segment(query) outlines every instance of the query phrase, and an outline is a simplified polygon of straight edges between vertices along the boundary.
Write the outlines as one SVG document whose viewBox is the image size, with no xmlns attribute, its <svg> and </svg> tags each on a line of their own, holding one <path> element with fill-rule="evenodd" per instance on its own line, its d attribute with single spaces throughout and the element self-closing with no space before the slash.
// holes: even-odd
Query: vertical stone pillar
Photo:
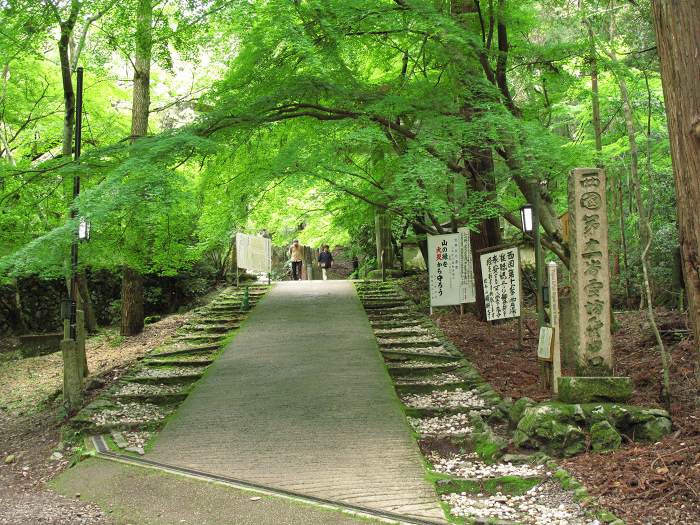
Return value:
<svg viewBox="0 0 700 525">
<path fill-rule="evenodd" d="M 573 325 L 572 316 L 572 299 L 570 293 L 565 295 L 559 294 L 560 320 L 560 326 L 563 328 L 560 334 L 561 358 L 561 363 L 563 367 L 572 370 L 576 368 L 577 349 L 573 340 L 573 333 L 572 329 Z"/>
<path fill-rule="evenodd" d="M 69 413 L 73 413 L 82 406 L 82 364 L 77 342 L 72 339 L 64 339 L 60 344 L 64 368 L 63 381 L 63 400 L 64 406 Z"/>
<path fill-rule="evenodd" d="M 558 393 L 558 378 L 561 377 L 561 356 L 560 333 L 560 311 L 559 302 L 557 266 L 556 262 L 549 262 L 547 266 L 548 270 L 549 292 L 550 318 L 550 323 L 553 330 L 553 339 L 551 348 L 552 364 L 552 385 L 554 393 Z"/>
<path fill-rule="evenodd" d="M 569 180 L 569 196 L 571 269 L 573 338 L 577 353 L 576 367 L 578 376 L 611 376 L 613 367 L 610 318 L 610 285 L 608 243 L 608 225 L 606 199 L 606 182 L 604 170 L 596 168 L 578 168 L 571 172 Z"/>
</svg>

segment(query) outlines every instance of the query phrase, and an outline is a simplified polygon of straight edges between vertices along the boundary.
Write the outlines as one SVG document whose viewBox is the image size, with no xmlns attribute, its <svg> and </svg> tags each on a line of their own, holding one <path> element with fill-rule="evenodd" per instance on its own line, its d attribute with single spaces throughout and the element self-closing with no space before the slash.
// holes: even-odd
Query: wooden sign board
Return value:
<svg viewBox="0 0 700 525">
<path fill-rule="evenodd" d="M 552 361 L 552 356 L 551 352 L 553 337 L 553 327 L 542 326 L 540 330 L 537 352 L 538 359 L 545 361 Z"/>
</svg>

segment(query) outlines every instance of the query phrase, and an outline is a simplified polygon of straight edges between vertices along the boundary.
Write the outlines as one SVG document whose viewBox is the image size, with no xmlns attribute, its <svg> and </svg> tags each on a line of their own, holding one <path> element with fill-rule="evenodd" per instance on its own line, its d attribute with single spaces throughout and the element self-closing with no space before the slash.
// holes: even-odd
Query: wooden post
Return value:
<svg viewBox="0 0 700 525">
<path fill-rule="evenodd" d="M 236 288 L 239 288 L 240 284 L 239 274 L 238 257 L 239 256 L 238 251 L 238 249 L 237 236 L 234 242 L 235 248 L 234 246 L 235 260 L 235 264 L 236 284 Z"/>
<path fill-rule="evenodd" d="M 524 322 L 524 300 L 523 285 L 522 283 L 523 279 L 521 274 L 519 290 L 520 304 L 520 315 L 518 318 L 518 345 L 520 350 L 524 350 L 525 347 L 524 340 L 523 326 Z M 522 272 L 522 260 L 520 247 L 518 247 L 518 257 L 519 263 L 518 272 Z"/>
<path fill-rule="evenodd" d="M 381 250 L 380 259 L 380 266 L 382 279 L 382 283 L 386 281 L 386 277 L 385 258 L 385 250 Z"/>
<path fill-rule="evenodd" d="M 83 378 L 87 377 L 88 371 L 86 353 L 86 339 L 85 318 L 85 314 L 84 310 L 76 310 L 76 343 L 77 359 L 79 366 L 79 376 Z"/>
<path fill-rule="evenodd" d="M 554 262 L 548 262 L 549 292 L 550 316 L 550 322 L 553 329 L 553 338 L 551 350 L 552 359 L 551 363 L 552 373 L 552 386 L 554 393 L 558 393 L 558 379 L 561 375 L 560 331 L 560 318 L 558 292 L 558 287 L 557 264 Z"/>
</svg>

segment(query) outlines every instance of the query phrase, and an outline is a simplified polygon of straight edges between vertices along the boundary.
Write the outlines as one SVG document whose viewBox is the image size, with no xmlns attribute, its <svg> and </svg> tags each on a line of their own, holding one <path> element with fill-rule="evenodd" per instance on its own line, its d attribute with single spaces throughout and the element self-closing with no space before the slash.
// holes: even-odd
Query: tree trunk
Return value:
<svg viewBox="0 0 700 525">
<path fill-rule="evenodd" d="M 124 336 L 130 336 L 138 334 L 143 330 L 144 322 L 143 295 L 143 278 L 139 273 L 125 266 L 123 269 L 121 293 L 122 309 L 121 326 L 120 333 Z"/>
<path fill-rule="evenodd" d="M 150 97 L 150 70 L 152 54 L 152 26 L 153 8 L 151 0 L 139 0 L 135 35 L 136 41 L 135 50 L 131 137 L 132 143 L 147 134 L 148 128 Z M 143 331 L 143 277 L 136 271 L 126 265 L 123 268 L 122 290 L 121 335 L 135 335 Z"/>
<path fill-rule="evenodd" d="M 486 321 L 485 297 L 483 287 L 483 276 L 481 270 L 480 253 L 477 251 L 500 244 L 500 229 L 497 218 L 482 221 L 479 225 L 479 232 L 470 232 L 470 243 L 472 252 L 473 266 L 475 285 L 475 309 L 474 313 L 477 318 L 482 321 Z"/>
<path fill-rule="evenodd" d="M 16 164 L 8 140 L 8 127 L 5 121 L 0 118 L 0 157 L 5 156 L 9 164 L 14 167 Z M 0 95 L 0 99 L 4 104 L 6 100 L 7 90 L 7 85 L 10 74 L 10 65 L 9 61 L 4 64 L 2 71 L 2 91 Z M 4 179 L 0 183 L 0 189 L 2 189 L 4 185 Z"/>
<path fill-rule="evenodd" d="M 680 2 L 669 0 L 653 0 L 652 7 L 665 101 L 675 182 L 681 256 L 688 301 L 688 318 L 694 332 L 696 351 L 700 342 L 700 208 L 698 204 L 700 200 L 700 91 L 697 86 L 700 72 L 700 0 L 688 0 Z M 697 366 L 698 378 L 700 385 L 700 366 Z"/>
<path fill-rule="evenodd" d="M 474 232 L 470 233 L 470 242 L 472 250 L 473 267 L 475 282 L 475 314 L 481 321 L 486 321 L 486 311 L 481 268 L 480 255 L 477 251 L 483 249 L 499 245 L 501 241 L 499 218 L 481 220 L 478 233 Z M 496 185 L 494 171 L 493 155 L 490 149 L 472 152 L 474 160 L 471 164 L 473 173 L 470 183 L 473 190 L 486 192 L 491 198 L 495 198 L 496 192 Z"/>
<path fill-rule="evenodd" d="M 80 301 L 78 308 L 83 310 L 85 315 L 86 329 L 88 333 L 95 333 L 97 326 L 96 317 L 89 290 L 88 282 L 85 273 L 82 272 L 78 274 L 78 285 Z"/>
<path fill-rule="evenodd" d="M 385 210 L 376 209 L 375 214 L 375 229 L 376 241 L 377 261 L 378 269 L 382 269 L 382 266 L 387 269 L 392 269 L 394 265 L 394 253 L 392 241 L 392 235 L 391 224 L 392 226 L 391 215 Z"/>
<path fill-rule="evenodd" d="M 62 151 L 63 156 L 70 157 L 72 154 L 75 112 L 75 94 L 72 82 L 72 75 L 70 57 L 70 42 L 75 24 L 75 18 L 71 17 L 67 21 L 61 24 L 61 33 L 58 46 L 59 52 L 62 82 L 64 102 L 64 123 L 63 128 Z"/>
<path fill-rule="evenodd" d="M 595 145 L 597 156 L 596 167 L 603 168 L 600 156 L 602 152 L 602 135 L 600 111 L 599 93 L 598 84 L 598 74 L 597 53 L 592 25 L 589 19 L 585 21 L 588 30 L 589 40 L 589 62 L 591 69 L 590 75 L 591 79 L 592 115 L 592 120 L 594 129 Z"/>
<path fill-rule="evenodd" d="M 132 119 L 131 136 L 133 141 L 146 135 L 148 131 L 148 126 L 150 99 L 150 72 L 152 53 L 152 28 L 153 8 L 150 0 L 139 0 L 137 18 L 135 39 L 136 37 L 134 68 L 134 79 L 132 109 Z"/>
<path fill-rule="evenodd" d="M 643 200 L 641 190 L 641 177 L 639 171 L 639 156 L 633 111 L 626 82 L 618 70 L 617 77 L 622 103 L 623 111 L 630 150 L 630 172 L 639 219 L 638 228 L 641 250 L 641 264 L 643 273 L 641 287 L 643 291 L 642 299 L 646 301 L 647 316 L 655 336 L 662 360 L 662 383 L 663 399 L 668 410 L 670 410 L 670 358 L 660 334 L 654 313 L 649 274 L 648 253 L 651 246 L 653 233 L 650 224 L 650 218 L 648 209 Z M 610 50 L 608 54 L 614 66 L 620 65 L 614 50 Z"/>
</svg>

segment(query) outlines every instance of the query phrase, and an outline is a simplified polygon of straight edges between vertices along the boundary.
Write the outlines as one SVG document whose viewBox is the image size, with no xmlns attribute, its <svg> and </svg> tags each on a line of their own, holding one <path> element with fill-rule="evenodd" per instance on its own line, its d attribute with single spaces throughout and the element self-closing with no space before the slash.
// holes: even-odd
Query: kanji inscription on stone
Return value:
<svg viewBox="0 0 700 525">
<path fill-rule="evenodd" d="M 606 201 L 606 180 L 604 170 L 596 168 L 580 168 L 572 171 L 569 180 L 569 202 L 572 298 L 573 302 L 573 321 L 574 339 L 577 344 L 577 370 L 580 375 L 610 375 L 613 366 L 610 331 L 610 286 L 608 244 L 608 225 Z"/>
</svg>

